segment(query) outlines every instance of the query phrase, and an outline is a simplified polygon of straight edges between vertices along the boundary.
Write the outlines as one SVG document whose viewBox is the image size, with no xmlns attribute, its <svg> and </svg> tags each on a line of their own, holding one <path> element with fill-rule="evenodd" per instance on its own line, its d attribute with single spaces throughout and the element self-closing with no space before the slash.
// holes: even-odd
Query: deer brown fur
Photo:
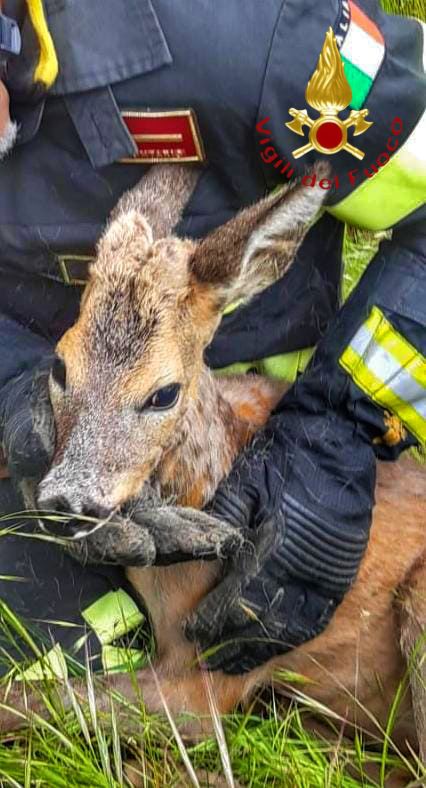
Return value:
<svg viewBox="0 0 426 788">
<path fill-rule="evenodd" d="M 172 231 L 197 179 L 193 169 L 159 167 L 153 169 L 136 190 L 122 199 L 102 239 L 76 325 L 62 338 L 57 349 L 66 366 L 66 391 L 51 380 L 51 395 L 57 430 L 57 448 L 52 468 L 40 486 L 41 507 L 64 497 L 74 513 L 97 509 L 107 514 L 149 489 L 165 501 L 199 510 L 208 502 L 237 455 L 266 420 L 285 389 L 281 383 L 256 376 L 214 378 L 203 362 L 203 352 L 217 328 L 223 307 L 235 299 L 252 297 L 285 273 L 321 203 L 323 192 L 298 185 L 257 203 L 199 243 L 174 237 Z M 106 712 L 109 708 L 105 686 L 116 688 L 133 703 L 139 696 L 151 711 L 162 711 L 165 702 L 174 716 L 186 711 L 208 721 L 210 709 L 208 686 L 212 686 L 218 710 L 224 714 L 252 695 L 257 687 L 276 681 L 277 670 L 293 671 L 308 678 L 302 692 L 348 722 L 381 737 L 397 687 L 409 670 L 413 691 L 404 693 L 392 739 L 400 746 L 420 746 L 424 758 L 425 754 L 426 508 L 425 471 L 408 458 L 395 465 L 380 465 L 371 540 L 356 581 L 323 634 L 242 677 L 203 672 L 197 666 L 195 648 L 184 636 L 183 623 L 219 578 L 221 563 L 199 561 L 166 567 L 130 567 L 126 573 L 149 611 L 157 642 L 155 677 L 149 668 L 138 673 L 138 685 L 127 675 L 106 677 L 98 690 L 98 703 Z M 182 386 L 177 404 L 162 415 L 144 412 L 142 406 L 155 389 L 176 382 Z M 139 536 L 124 529 L 115 533 L 122 553 Z M 2 728 L 15 723 L 3 714 Z M 75 690 L 85 696 L 83 683 Z"/>
</svg>

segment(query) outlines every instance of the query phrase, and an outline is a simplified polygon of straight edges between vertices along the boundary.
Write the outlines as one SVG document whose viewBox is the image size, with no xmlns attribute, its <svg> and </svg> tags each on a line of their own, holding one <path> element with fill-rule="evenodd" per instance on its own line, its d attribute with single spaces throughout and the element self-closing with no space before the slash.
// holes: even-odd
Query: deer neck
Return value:
<svg viewBox="0 0 426 788">
<path fill-rule="evenodd" d="M 201 509 L 212 497 L 220 481 L 227 475 L 236 456 L 242 447 L 247 444 L 254 431 L 253 426 L 240 417 L 232 405 L 221 391 L 221 382 L 205 367 L 202 372 L 199 382 L 197 395 L 192 401 L 183 419 L 177 443 L 168 452 L 162 463 L 159 480 L 162 497 L 167 498 L 172 496 L 178 504 Z"/>
</svg>

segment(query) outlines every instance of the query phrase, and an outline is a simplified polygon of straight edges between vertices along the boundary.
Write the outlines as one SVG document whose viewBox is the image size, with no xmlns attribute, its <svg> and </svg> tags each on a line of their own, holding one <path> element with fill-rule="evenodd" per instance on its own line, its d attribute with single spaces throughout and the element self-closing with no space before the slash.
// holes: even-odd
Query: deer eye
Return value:
<svg viewBox="0 0 426 788">
<path fill-rule="evenodd" d="M 175 405 L 179 397 L 181 388 L 180 384 L 172 384 L 156 391 L 144 405 L 143 409 L 151 408 L 157 410 L 164 410 L 169 409 Z"/>
<path fill-rule="evenodd" d="M 66 367 L 64 361 L 58 356 L 56 356 L 53 362 L 51 370 L 51 374 L 53 379 L 58 386 L 64 391 L 66 387 Z"/>
</svg>

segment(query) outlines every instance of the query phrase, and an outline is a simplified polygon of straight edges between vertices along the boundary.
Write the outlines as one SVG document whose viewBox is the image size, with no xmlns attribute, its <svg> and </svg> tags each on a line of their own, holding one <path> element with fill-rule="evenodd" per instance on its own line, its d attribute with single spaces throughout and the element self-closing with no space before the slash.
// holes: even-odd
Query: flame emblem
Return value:
<svg viewBox="0 0 426 788">
<path fill-rule="evenodd" d="M 309 127 L 309 142 L 292 152 L 294 158 L 299 158 L 314 149 L 321 153 L 332 154 L 344 150 L 362 161 L 365 155 L 363 151 L 348 142 L 348 129 L 354 127 L 354 136 L 364 133 L 373 124 L 365 119 L 369 113 L 368 109 L 352 110 L 344 121 L 338 117 L 339 112 L 347 108 L 352 99 L 352 91 L 344 71 L 344 67 L 333 31 L 331 27 L 327 31 L 316 69 L 313 73 L 306 87 L 305 96 L 307 103 L 321 114 L 315 121 L 310 118 L 306 109 L 300 110 L 290 108 L 289 113 L 294 119 L 284 124 L 287 128 L 304 137 L 304 126 Z"/>
</svg>

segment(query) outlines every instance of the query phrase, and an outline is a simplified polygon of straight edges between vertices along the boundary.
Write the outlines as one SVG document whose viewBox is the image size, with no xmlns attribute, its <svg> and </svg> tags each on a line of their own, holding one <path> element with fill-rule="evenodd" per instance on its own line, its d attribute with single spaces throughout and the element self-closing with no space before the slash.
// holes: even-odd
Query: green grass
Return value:
<svg viewBox="0 0 426 788">
<path fill-rule="evenodd" d="M 115 788 L 130 784 L 129 775 L 141 786 L 151 787 L 200 785 L 223 786 L 235 784 L 259 788 L 266 786 L 303 788 L 387 788 L 398 770 L 403 770 L 406 784 L 412 788 L 426 784 L 426 774 L 414 757 L 408 760 L 399 755 L 392 746 L 391 725 L 387 743 L 368 747 L 360 730 L 350 739 L 345 737 L 341 723 L 335 721 L 326 736 L 314 736 L 304 724 L 310 707 L 304 702 L 283 709 L 273 696 L 268 703 L 260 700 L 248 710 L 236 713 L 223 721 L 226 741 L 213 737 L 192 745 L 181 743 L 173 725 L 146 715 L 142 708 L 139 715 L 145 721 L 138 736 L 120 737 L 121 728 L 113 712 L 111 726 L 105 726 L 92 709 L 92 732 L 88 731 L 83 710 L 76 701 L 74 710 L 65 714 L 55 710 L 50 722 L 36 721 L 28 733 L 0 736 L 0 786 L 61 788 L 79 786 Z M 346 235 L 344 290 L 346 296 L 376 249 L 380 237 L 350 229 Z M 6 615 L 4 609 L 0 619 L 0 652 L 7 660 L 7 644 L 16 642 L 18 634 L 32 644 L 35 651 L 43 651 L 43 645 L 15 617 Z M 383 5 L 387 11 L 426 18 L 423 0 L 384 0 Z M 40 682 L 46 705 L 50 703 L 49 683 Z M 76 672 L 75 661 L 69 660 L 70 673 Z M 225 779 L 226 763 L 233 776 Z"/>
<path fill-rule="evenodd" d="M 382 6 L 388 13 L 399 14 L 407 16 L 413 16 L 420 19 L 426 20 L 425 4 L 423 0 L 382 0 Z"/>
<path fill-rule="evenodd" d="M 125 734 L 122 720 L 117 719 L 121 700 L 114 694 L 108 723 L 96 709 L 92 700 L 97 691 L 88 692 L 88 705 L 84 706 L 67 683 L 65 694 L 72 698 L 71 711 L 65 712 L 54 698 L 50 681 L 27 682 L 27 692 L 36 686 L 51 714 L 49 722 L 36 717 L 29 732 L 0 738 L 0 785 L 57 787 L 98 786 L 113 788 L 131 785 L 129 775 L 140 780 L 134 784 L 149 788 L 157 786 L 229 786 L 314 788 L 389 788 L 397 775 L 404 774 L 404 785 L 414 787 L 423 785 L 426 775 L 414 757 L 410 760 L 392 750 L 393 709 L 389 714 L 388 741 L 385 747 L 378 736 L 375 748 L 367 746 L 360 730 L 349 738 L 343 721 L 321 710 L 303 696 L 303 682 L 294 674 L 282 675 L 283 686 L 298 686 L 301 700 L 286 707 L 272 694 L 266 699 L 255 699 L 250 708 L 219 721 L 212 707 L 212 715 L 219 729 L 223 723 L 224 738 L 219 734 L 195 743 L 182 742 L 174 723 L 146 714 L 142 701 L 133 703 L 133 714 L 137 724 L 130 734 Z M 2 620 L 10 638 L 18 634 L 32 642 L 36 656 L 43 647 L 29 633 L 25 634 L 22 623 L 3 607 Z M 321 734 L 311 733 L 306 721 L 311 720 L 313 709 L 322 721 Z M 86 683 L 90 689 L 94 680 L 89 670 Z M 75 673 L 75 662 L 69 661 L 69 673 Z M 406 681 L 401 684 L 401 696 L 406 690 Z"/>
</svg>

